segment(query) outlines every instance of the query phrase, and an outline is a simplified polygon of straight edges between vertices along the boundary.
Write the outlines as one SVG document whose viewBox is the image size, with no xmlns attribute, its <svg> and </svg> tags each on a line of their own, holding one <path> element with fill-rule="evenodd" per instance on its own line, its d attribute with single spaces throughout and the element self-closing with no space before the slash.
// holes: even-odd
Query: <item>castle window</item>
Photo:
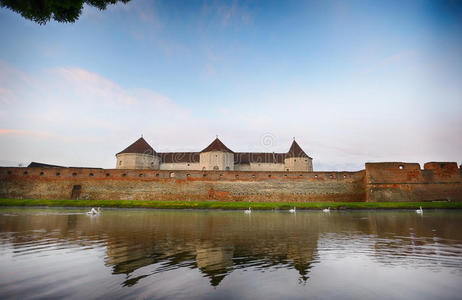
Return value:
<svg viewBox="0 0 462 300">
<path fill-rule="evenodd" d="M 111 175 L 108 173 L 106 173 L 106 177 L 109 177 Z"/>
<path fill-rule="evenodd" d="M 296 162 L 296 159 L 294 159 L 294 162 Z"/>
<path fill-rule="evenodd" d="M 328 176 L 332 179 L 333 177 L 333 175 Z"/>
<path fill-rule="evenodd" d="M 316 178 L 318 178 L 318 175 L 313 176 Z"/>
<path fill-rule="evenodd" d="M 343 175 L 343 178 L 347 178 L 347 176 L 345 175 Z"/>
<path fill-rule="evenodd" d="M 143 177 L 143 175 L 145 174 L 141 173 L 140 172 L 139 177 Z"/>
<path fill-rule="evenodd" d="M 119 161 L 119 165 L 122 165 L 122 161 Z"/>
<path fill-rule="evenodd" d="M 404 168 L 404 166 L 403 165 L 399 165 L 398 169 L 399 168 L 401 170 L 405 169 Z"/>
<path fill-rule="evenodd" d="M 226 167 L 226 171 L 229 171 L 231 169 L 228 167 Z"/>
<path fill-rule="evenodd" d="M 287 172 L 289 172 L 289 169 L 286 169 Z"/>
<path fill-rule="evenodd" d="M 29 173 L 26 171 L 22 174 L 27 175 Z"/>
<path fill-rule="evenodd" d="M 12 172 L 10 171 L 6 172 L 9 174 L 7 175 L 11 175 Z"/>
<path fill-rule="evenodd" d="M 308 159 L 305 159 L 305 162 L 308 162 Z"/>
<path fill-rule="evenodd" d="M 268 178 L 271 178 L 271 174 L 268 174 Z"/>
<path fill-rule="evenodd" d="M 235 175 L 235 178 L 238 179 L 239 179 L 239 175 Z"/>
<path fill-rule="evenodd" d="M 206 174 L 204 172 L 203 177 L 206 177 Z"/>
<path fill-rule="evenodd" d="M 89 173 L 90 178 L 91 177 L 95 175 L 93 173 Z"/>
<path fill-rule="evenodd" d="M 159 177 L 159 173 L 155 173 L 157 174 L 154 176 Z"/>
<path fill-rule="evenodd" d="M 122 177 L 126 177 L 127 175 L 128 174 L 124 173 L 123 172 Z"/>
<path fill-rule="evenodd" d="M 188 166 L 190 166 L 189 162 L 187 165 Z"/>
<path fill-rule="evenodd" d="M 154 167 L 154 162 L 151 162 L 151 167 Z"/>
<path fill-rule="evenodd" d="M 189 172 L 188 174 L 186 174 L 187 177 L 191 177 L 190 176 Z"/>
<path fill-rule="evenodd" d="M 40 172 L 40 176 L 44 175 L 44 172 Z"/>
<path fill-rule="evenodd" d="M 173 172 L 171 172 L 170 175 L 171 178 L 174 178 L 175 177 L 175 173 Z"/>
<path fill-rule="evenodd" d="M 72 173 L 73 178 L 74 177 L 77 176 L 77 173 L 73 172 L 75 173 Z"/>
<path fill-rule="evenodd" d="M 57 171 L 56 176 L 60 176 L 60 173 L 58 172 Z"/>
<path fill-rule="evenodd" d="M 207 169 L 204 167 L 203 166 L 202 171 L 205 171 Z"/>
<path fill-rule="evenodd" d="M 214 166 L 213 169 L 214 170 L 219 170 L 219 167 L 218 166 Z"/>
</svg>

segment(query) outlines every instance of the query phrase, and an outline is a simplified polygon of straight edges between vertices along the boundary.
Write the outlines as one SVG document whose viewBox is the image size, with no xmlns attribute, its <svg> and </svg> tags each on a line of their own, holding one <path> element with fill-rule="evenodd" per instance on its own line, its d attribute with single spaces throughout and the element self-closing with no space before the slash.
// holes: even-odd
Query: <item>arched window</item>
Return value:
<svg viewBox="0 0 462 300">
<path fill-rule="evenodd" d="M 213 169 L 214 170 L 219 170 L 219 167 L 218 166 L 214 166 Z"/>
<path fill-rule="evenodd" d="M 229 171 L 230 169 L 231 168 L 227 166 L 226 169 L 226 171 Z"/>
</svg>

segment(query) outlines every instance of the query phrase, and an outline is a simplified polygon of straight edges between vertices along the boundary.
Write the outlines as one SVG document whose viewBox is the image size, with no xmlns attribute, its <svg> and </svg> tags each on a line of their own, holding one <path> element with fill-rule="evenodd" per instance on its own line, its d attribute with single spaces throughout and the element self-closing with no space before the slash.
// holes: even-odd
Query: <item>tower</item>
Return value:
<svg viewBox="0 0 462 300">
<path fill-rule="evenodd" d="M 234 170 L 234 152 L 225 146 L 217 137 L 212 143 L 200 152 L 200 168 L 203 170 Z"/>
<path fill-rule="evenodd" d="M 141 137 L 136 141 L 122 151 L 116 154 L 116 169 L 159 169 L 160 160 L 153 148 Z"/>
<path fill-rule="evenodd" d="M 305 153 L 294 139 L 292 144 L 288 152 L 285 156 L 284 163 L 284 169 L 287 171 L 313 171 L 312 162 L 312 158 Z"/>
</svg>

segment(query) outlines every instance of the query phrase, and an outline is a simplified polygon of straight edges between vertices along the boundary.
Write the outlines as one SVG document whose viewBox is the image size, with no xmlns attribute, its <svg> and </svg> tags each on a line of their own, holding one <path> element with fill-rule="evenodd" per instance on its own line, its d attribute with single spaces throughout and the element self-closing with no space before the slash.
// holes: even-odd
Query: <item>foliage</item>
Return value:
<svg viewBox="0 0 462 300">
<path fill-rule="evenodd" d="M 66 207 L 105 207 L 128 208 L 188 209 L 220 209 L 241 210 L 246 209 L 250 206 L 255 210 L 269 210 L 273 209 L 280 210 L 287 210 L 295 206 L 298 209 L 321 209 L 330 207 L 331 210 L 354 209 L 416 209 L 421 206 L 425 209 L 443 208 L 444 209 L 455 208 L 462 209 L 462 202 L 308 202 L 300 203 L 278 202 L 232 202 L 210 201 L 161 201 L 139 200 L 59 200 L 37 199 L 0 199 L 0 206 L 43 206 Z"/>
<path fill-rule="evenodd" d="M 82 11 L 83 5 L 85 4 L 96 7 L 100 10 L 105 10 L 108 4 L 114 4 L 120 1 L 121 2 L 126 3 L 131 0 L 0 0 L 0 7 L 5 7 L 20 14 L 25 18 L 33 21 L 41 25 L 45 25 L 52 17 L 55 21 L 60 22 L 73 23 L 78 19 Z"/>
</svg>

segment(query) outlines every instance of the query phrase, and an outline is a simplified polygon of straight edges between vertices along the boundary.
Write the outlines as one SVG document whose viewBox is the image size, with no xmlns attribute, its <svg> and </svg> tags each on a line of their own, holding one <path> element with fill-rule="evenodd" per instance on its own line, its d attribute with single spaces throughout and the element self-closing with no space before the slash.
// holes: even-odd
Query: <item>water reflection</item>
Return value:
<svg viewBox="0 0 462 300">
<path fill-rule="evenodd" d="M 111 270 L 112 277 L 123 276 L 123 280 L 118 284 L 121 289 L 139 286 L 141 282 L 159 274 L 173 270 L 198 270 L 208 281 L 210 286 L 217 287 L 234 272 L 249 271 L 253 273 L 287 271 L 296 273 L 296 284 L 303 286 L 309 285 L 312 268 L 324 262 L 334 263 L 345 258 L 366 257 L 383 266 L 439 271 L 443 268 L 448 268 L 459 273 L 461 269 L 462 233 L 458 230 L 462 224 L 462 213 L 458 211 L 443 211 L 427 212 L 423 217 L 408 211 L 378 212 L 334 212 L 330 214 L 315 212 L 298 212 L 294 215 L 282 212 L 254 212 L 250 217 L 240 212 L 206 211 L 111 210 L 107 210 L 100 216 L 90 217 L 77 210 L 17 209 L 2 209 L 0 217 L 0 232 L 1 254 L 10 254 L 13 261 L 30 256 L 44 257 L 56 255 L 61 250 L 93 255 L 89 250 L 102 250 L 105 267 Z M 5 282 L 6 274 L 0 270 L 0 281 Z M 11 282 L 0 284 L 0 289 L 6 288 Z"/>
</svg>

